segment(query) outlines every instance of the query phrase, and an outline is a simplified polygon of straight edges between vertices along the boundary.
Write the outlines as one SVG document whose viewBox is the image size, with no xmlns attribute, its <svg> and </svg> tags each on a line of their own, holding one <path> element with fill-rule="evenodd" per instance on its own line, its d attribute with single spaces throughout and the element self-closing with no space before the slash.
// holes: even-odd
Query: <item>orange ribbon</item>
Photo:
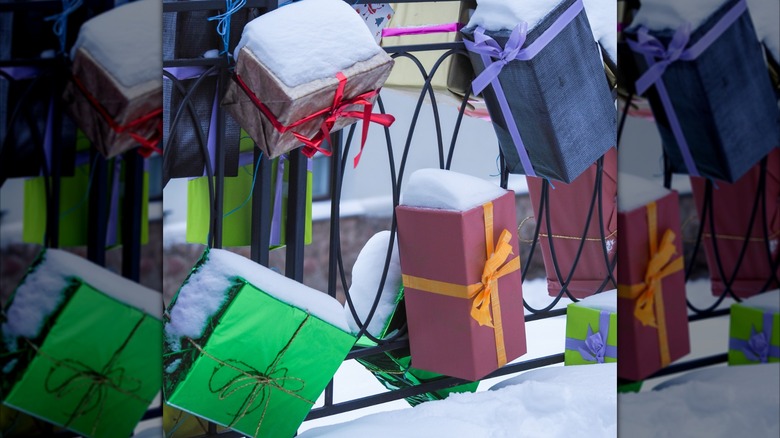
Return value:
<svg viewBox="0 0 780 438">
<path fill-rule="evenodd" d="M 684 261 L 681 255 L 674 259 L 673 257 L 676 253 L 676 247 L 674 243 L 676 236 L 672 230 L 666 230 L 660 240 L 658 240 L 657 207 L 655 202 L 651 202 L 647 207 L 648 230 L 650 251 L 650 260 L 647 265 L 644 282 L 632 285 L 618 285 L 618 297 L 628 299 L 635 300 L 634 317 L 644 325 L 658 328 L 659 348 L 662 367 L 666 366 L 671 362 L 668 344 L 668 338 L 662 292 L 662 279 L 684 269 Z"/>
<path fill-rule="evenodd" d="M 480 283 L 466 285 L 444 282 L 406 275 L 402 275 L 404 287 L 447 296 L 472 300 L 471 317 L 478 322 L 480 326 L 488 326 L 494 329 L 498 364 L 500 368 L 507 363 L 500 309 L 498 281 L 501 277 L 520 269 L 520 261 L 519 256 L 507 261 L 509 255 L 513 254 L 511 243 L 511 234 L 506 228 L 502 231 L 497 241 L 493 243 L 493 205 L 491 201 L 483 205 L 483 211 L 485 222 L 486 251 L 487 256 Z"/>
</svg>

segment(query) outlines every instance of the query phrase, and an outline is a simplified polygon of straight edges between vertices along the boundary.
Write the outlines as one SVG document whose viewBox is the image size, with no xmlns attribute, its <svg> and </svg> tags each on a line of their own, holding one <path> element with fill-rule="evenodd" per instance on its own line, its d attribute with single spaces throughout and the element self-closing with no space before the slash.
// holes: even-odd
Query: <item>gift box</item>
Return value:
<svg viewBox="0 0 780 438">
<path fill-rule="evenodd" d="M 396 335 L 406 325 L 406 317 L 398 249 L 398 245 L 394 242 L 382 290 L 378 289 L 384 274 L 391 232 L 387 231 L 380 231 L 369 239 L 359 253 L 352 270 L 352 282 L 349 289 L 349 295 L 352 307 L 346 302 L 344 308 L 347 320 L 353 333 L 358 333 L 361 325 L 365 325 L 378 292 L 380 296 L 371 320 L 368 324 L 366 331 L 377 339 L 386 339 Z M 439 374 L 411 367 L 412 359 L 408 347 L 357 358 L 356 360 L 375 376 L 380 383 L 391 391 L 403 388 L 413 387 L 434 379 L 443 377 Z M 444 399 L 452 392 L 474 392 L 478 385 L 478 381 L 452 388 L 429 392 L 405 398 L 410 405 L 414 406 L 427 401 Z M 355 344 L 362 348 L 369 348 L 378 345 L 367 335 L 362 335 Z M 359 322 L 351 312 L 353 307 Z"/>
<path fill-rule="evenodd" d="M 296 2 L 258 17 L 247 25 L 235 52 L 236 68 L 222 103 L 269 158 L 273 158 L 304 145 L 303 153 L 310 158 L 318 151 L 329 155 L 330 151 L 322 146 L 331 133 L 352 124 L 357 120 L 363 120 L 362 149 L 371 121 L 388 127 L 393 121 L 392 115 L 372 114 L 373 104 L 393 65 L 393 60 L 378 46 L 359 15 L 348 5 L 338 0 Z M 288 35 L 282 39 L 274 30 Z"/>
<path fill-rule="evenodd" d="M 0 348 L 0 366 L 3 375 L 2 384 L 3 404 L 29 414 L 88 437 L 129 436 L 160 389 L 160 339 L 162 308 L 160 294 L 109 272 L 77 256 L 58 250 L 49 249 L 42 252 L 18 286 L 6 309 L 7 318 L 2 325 L 3 344 Z"/>
<path fill-rule="evenodd" d="M 83 24 L 71 54 L 72 60 L 71 75 L 63 94 L 67 112 L 95 146 L 108 159 L 140 145 L 139 153 L 147 157 L 155 151 L 160 152 L 158 146 L 162 133 L 162 80 L 160 76 L 161 56 L 159 46 L 161 26 L 149 17 L 160 17 L 159 3 L 151 0 L 130 3 L 113 9 L 89 20 Z M 143 17 L 142 21 L 127 20 L 128 17 Z"/>
<path fill-rule="evenodd" d="M 774 290 L 757 295 L 738 303 L 732 304 L 730 311 L 730 320 L 728 354 L 728 365 L 743 365 L 774 362 L 780 362 L 780 290 Z"/>
<path fill-rule="evenodd" d="M 91 170 L 89 143 L 79 131 L 76 160 L 76 166 L 73 176 L 61 177 L 60 183 L 59 245 L 63 247 L 86 246 L 88 242 L 89 230 L 89 214 Z M 22 239 L 26 243 L 43 244 L 45 239 L 47 212 L 46 177 L 38 176 L 24 180 L 23 227 Z M 107 165 L 107 180 L 110 185 L 106 199 L 108 210 L 108 223 L 106 231 L 106 246 L 110 248 L 122 244 L 122 228 L 124 221 L 122 210 L 124 191 L 124 178 L 125 166 L 120 157 L 114 157 Z M 147 244 L 149 235 L 148 212 L 149 172 L 145 171 L 143 177 L 140 243 Z"/>
<path fill-rule="evenodd" d="M 251 141 L 246 141 L 250 150 L 242 152 L 239 158 L 240 170 L 237 176 L 224 179 L 223 225 L 222 246 L 251 246 L 252 210 L 251 198 L 254 175 L 254 159 Z M 272 195 L 270 214 L 272 218 L 270 245 L 272 250 L 286 245 L 287 207 L 289 172 L 286 155 L 271 161 L 271 185 L 268 189 Z M 187 207 L 187 223 L 186 240 L 190 243 L 207 244 L 210 215 L 203 213 L 211 211 L 207 176 L 193 179 L 188 182 Z M 308 160 L 308 168 L 306 182 L 306 203 L 304 237 L 304 244 L 312 243 L 312 192 L 313 176 L 311 168 L 312 160 Z"/>
<path fill-rule="evenodd" d="M 621 231 L 617 250 L 621 260 L 618 264 L 618 313 L 623 316 L 617 320 L 621 340 L 618 346 L 618 377 L 632 381 L 642 380 L 690 352 L 690 343 L 685 290 L 685 279 L 679 215 L 678 193 L 663 188 L 641 178 L 626 174 L 619 174 L 618 226 Z"/>
<path fill-rule="evenodd" d="M 403 276 L 411 355 L 416 368 L 473 381 L 478 380 L 526 352 L 525 330 L 520 265 L 518 246 L 514 231 L 517 227 L 514 194 L 478 178 L 436 169 L 423 169 L 412 174 L 407 184 L 401 204 L 396 209 L 401 268 Z"/>
<path fill-rule="evenodd" d="M 167 404 L 250 436 L 292 436 L 340 365 L 355 342 L 348 329 L 341 305 L 334 299 L 228 251 L 212 249 L 206 251 L 170 304 L 164 330 L 163 390 Z"/>
<path fill-rule="evenodd" d="M 702 216 L 707 195 L 706 180 L 700 177 L 691 177 L 691 184 L 698 214 L 704 227 L 702 238 L 703 247 L 709 269 L 713 296 L 721 296 L 728 288 L 737 296 L 744 298 L 769 289 L 780 287 L 778 280 L 780 272 L 777 265 L 780 237 L 780 149 L 774 149 L 766 158 L 766 171 L 764 191 L 765 202 L 760 201 L 751 228 L 751 220 L 755 199 L 762 189 L 760 183 L 762 167 L 760 162 L 734 183 L 719 182 L 711 188 L 711 200 L 708 204 L 707 218 Z"/>
<path fill-rule="evenodd" d="M 616 144 L 616 112 L 598 45 L 594 40 L 581 0 L 564 0 L 530 30 L 524 21 L 512 30 L 486 30 L 476 25 L 461 30 L 477 77 L 472 84 L 474 91 L 483 95 L 509 171 L 570 183 Z"/>
<path fill-rule="evenodd" d="M 667 23 L 642 17 L 652 12 L 652 6 L 640 8 L 633 26 L 624 32 L 642 74 L 636 81 L 636 91 L 648 98 L 673 172 L 735 182 L 772 149 L 777 147 L 780 134 L 780 120 L 762 49 L 744 0 L 729 0 L 707 17 L 692 23 Z M 664 27 L 647 28 L 643 23 Z"/>
<path fill-rule="evenodd" d="M 545 182 L 542 178 L 526 177 L 529 195 L 537 222 L 541 221 L 538 241 L 542 252 L 550 296 L 558 296 L 563 288 L 560 280 L 568 281 L 566 289 L 574 298 L 583 298 L 600 291 L 614 288 L 617 230 L 617 150 L 613 148 L 605 154 L 602 169 L 595 163 L 570 184 L 556 183 L 548 188 L 543 212 L 540 207 Z M 598 197 L 594 199 L 594 192 L 601 196 L 601 211 L 599 211 Z M 601 194 L 596 191 L 599 179 L 601 183 Z M 591 204 L 593 202 L 593 212 L 588 222 Z M 583 232 L 587 226 L 584 243 Z"/>
<path fill-rule="evenodd" d="M 393 4 L 395 13 L 388 25 L 382 32 L 381 46 L 387 47 L 460 42 L 462 37 L 459 31 L 468 22 L 470 14 L 477 6 L 475 0 L 457 2 L 406 4 Z M 459 107 L 463 104 L 464 96 L 470 89 L 470 84 L 474 77 L 474 72 L 467 55 L 456 53 L 442 60 L 430 82 L 437 103 L 444 103 Z M 384 87 L 404 92 L 418 99 L 426 80 L 416 64 L 411 60 L 399 56 Z M 428 74 L 447 50 L 426 50 L 412 53 Z M 486 114 L 485 102 L 473 94 L 468 100 L 464 115 Z M 426 93 L 425 99 L 430 99 Z"/>
<path fill-rule="evenodd" d="M 616 292 L 612 290 L 597 294 L 567 306 L 566 323 L 566 336 L 564 356 L 564 365 L 579 365 L 601 363 L 617 362 L 617 313 Z"/>
</svg>

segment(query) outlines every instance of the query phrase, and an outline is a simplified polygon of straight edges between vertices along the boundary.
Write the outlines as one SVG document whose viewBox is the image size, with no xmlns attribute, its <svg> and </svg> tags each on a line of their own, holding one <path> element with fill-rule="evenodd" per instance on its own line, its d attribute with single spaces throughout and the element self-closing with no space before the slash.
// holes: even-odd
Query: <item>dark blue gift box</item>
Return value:
<svg viewBox="0 0 780 438">
<path fill-rule="evenodd" d="M 698 173 L 703 177 L 734 182 L 771 151 L 780 145 L 780 115 L 761 48 L 748 12 L 744 10 L 711 44 L 692 60 L 677 60 L 668 65 L 662 76 L 663 83 Z M 645 93 L 650 103 L 662 140 L 664 150 L 670 160 L 672 173 L 690 174 L 677 140 L 674 134 L 657 86 L 650 86 Z M 686 50 L 690 49 L 723 20 L 727 22 L 729 13 L 739 12 L 744 0 L 731 0 L 714 13 L 698 29 L 691 31 Z M 676 30 L 654 31 L 650 30 L 649 34 L 665 47 L 669 47 Z M 642 72 L 646 72 L 649 66 L 644 54 L 635 51 L 634 57 Z M 636 28 L 625 31 L 626 39 L 637 41 L 639 32 Z"/>
<path fill-rule="evenodd" d="M 535 56 L 528 60 L 513 59 L 506 64 L 498 75 L 498 80 L 536 176 L 570 183 L 616 143 L 616 110 L 602 61 L 600 49 L 595 41 L 584 9 L 580 10 Z M 510 172 L 525 174 L 521 159 L 494 87 L 490 84 L 482 92 L 507 165 Z M 564 0 L 533 29 L 527 33 L 522 49 L 526 49 L 531 45 L 564 14 L 580 0 Z M 508 30 L 483 32 L 504 50 L 512 32 Z M 476 74 L 480 75 L 486 69 L 481 54 L 470 51 L 469 56 Z M 467 28 L 462 30 L 465 40 L 474 43 L 476 29 Z"/>
</svg>

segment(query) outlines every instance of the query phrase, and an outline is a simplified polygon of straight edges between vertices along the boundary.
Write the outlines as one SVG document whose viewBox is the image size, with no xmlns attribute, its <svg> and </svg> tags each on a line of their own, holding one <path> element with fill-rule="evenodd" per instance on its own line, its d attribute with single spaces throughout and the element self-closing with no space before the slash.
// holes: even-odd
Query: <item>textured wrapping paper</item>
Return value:
<svg viewBox="0 0 780 438">
<path fill-rule="evenodd" d="M 676 192 L 671 192 L 650 204 L 630 211 L 618 213 L 618 226 L 621 232 L 618 242 L 618 252 L 621 256 L 618 266 L 618 322 L 620 341 L 618 345 L 618 377 L 635 381 L 642 380 L 690 352 L 689 328 L 685 295 L 685 277 L 683 268 L 678 196 Z M 650 240 L 651 220 L 655 221 L 657 250 L 652 252 L 653 246 Z M 648 275 L 652 281 L 644 283 Z"/>
<path fill-rule="evenodd" d="M 81 282 L 73 282 L 66 293 L 67 299 L 47 323 L 47 332 L 38 339 L 29 340 L 10 378 L 4 377 L 4 404 L 23 412 L 30 414 L 88 437 L 104 437 L 129 436 L 160 389 L 159 358 L 161 322 L 137 309 L 128 306 Z"/>
<path fill-rule="evenodd" d="M 540 216 L 539 208 L 543 183 L 541 178 L 527 177 L 529 193 L 536 220 L 541 220 L 540 236 L 538 241 L 542 252 L 550 296 L 557 296 L 563 288 L 556 273 L 549 241 L 552 236 L 556 259 L 563 281 L 568 278 L 579 250 L 599 172 L 595 163 L 570 184 L 556 183 L 548 191 L 548 200 L 545 204 L 545 216 Z M 607 257 L 610 263 L 615 259 L 617 234 L 617 151 L 613 147 L 605 154 L 603 168 L 601 174 L 602 187 L 601 192 L 602 200 L 603 230 L 600 227 L 598 215 L 598 200 L 596 200 L 586 236 L 586 240 L 568 286 L 568 290 L 575 298 L 583 298 L 602 290 L 615 289 L 615 284 L 608 279 L 609 269 L 604 253 L 601 236 L 603 231 L 607 251 Z M 547 226 L 547 217 L 549 213 L 550 230 Z M 612 269 L 613 279 L 616 269 Z"/>
<path fill-rule="evenodd" d="M 77 52 L 72 65 L 72 78 L 68 81 L 63 96 L 68 114 L 75 120 L 78 127 L 83 130 L 92 143 L 107 159 L 141 145 L 141 150 L 144 154 L 151 153 L 152 147 L 156 147 L 162 133 L 162 88 L 161 84 L 149 84 L 142 92 L 129 95 L 129 90 L 124 87 L 107 71 L 94 60 L 87 50 L 81 48 Z M 105 111 L 105 116 L 97 109 L 96 104 Z M 143 146 L 142 142 L 151 142 L 147 147 Z M 96 103 L 90 102 L 89 96 L 95 99 Z M 79 88 L 78 83 L 81 83 L 85 90 Z"/>
<path fill-rule="evenodd" d="M 411 367 L 412 360 L 408 347 L 400 350 L 388 351 L 355 359 L 374 375 L 377 380 L 390 391 L 398 389 L 417 386 L 428 381 L 442 377 L 443 375 Z M 410 397 L 404 399 L 412 406 L 428 401 L 445 399 L 450 393 L 472 392 L 476 391 L 479 382 L 475 382 L 437 391 L 429 392 Z M 380 334 L 378 338 L 383 339 L 394 331 L 400 328 L 406 322 L 405 305 L 402 286 L 396 298 L 396 307 Z M 378 345 L 367 337 L 363 336 L 357 340 L 356 346 L 366 348 Z"/>
<path fill-rule="evenodd" d="M 500 71 L 497 80 L 502 90 L 498 93 L 493 85 L 487 86 L 482 93 L 508 167 L 511 173 L 530 174 L 524 168 L 518 147 L 526 150 L 536 176 L 570 183 L 616 143 L 616 111 L 604 71 L 598 46 L 593 37 L 584 9 L 581 9 L 531 60 L 510 60 Z M 580 0 L 565 0 L 534 28 L 528 32 L 522 45 L 523 50 L 535 43 L 554 23 Z M 506 48 L 511 30 L 484 33 L 502 48 Z M 485 60 L 481 54 L 470 51 L 470 60 L 478 77 L 485 69 Z M 466 28 L 461 31 L 467 41 L 474 41 L 476 29 Z M 517 127 L 523 146 L 513 139 L 513 124 Z M 503 109 L 500 100 L 505 100 L 511 117 Z"/>
<path fill-rule="evenodd" d="M 772 312 L 738 303 L 731 305 L 730 314 L 728 365 L 743 365 L 773 362 L 780 362 L 780 313 Z"/>
<path fill-rule="evenodd" d="M 714 215 L 715 241 L 708 217 L 704 221 L 703 245 L 710 273 L 713 295 L 720 296 L 726 289 L 726 283 L 732 280 L 731 289 L 736 295 L 744 298 L 766 290 L 780 287 L 777 281 L 780 275 L 776 263 L 774 270 L 771 263 L 777 260 L 780 248 L 780 149 L 775 149 L 767 158 L 765 195 L 766 199 L 766 213 L 764 214 L 760 203 L 743 258 L 737 269 L 737 264 L 750 223 L 750 218 L 756 194 L 759 190 L 760 164 L 756 165 L 733 184 L 720 182 L 713 186 L 712 199 L 708 214 Z M 705 198 L 706 181 L 700 177 L 690 177 L 698 214 L 701 219 Z M 724 280 L 718 267 L 714 244 L 717 244 L 718 254 L 725 276 Z M 764 232 L 764 226 L 768 228 L 769 246 L 768 255 Z"/>
<path fill-rule="evenodd" d="M 321 79 L 294 87 L 288 87 L 268 69 L 262 63 L 250 50 L 245 47 L 240 51 L 236 64 L 235 72 L 259 101 L 265 105 L 281 125 L 288 126 L 305 118 L 320 110 L 332 108 L 340 80 L 335 77 Z M 308 138 L 314 138 L 320 131 L 326 115 L 311 120 L 283 133 L 278 130 L 269 118 L 257 106 L 235 79 L 229 83 L 222 104 L 239 122 L 266 155 L 273 158 L 302 146 L 302 142 L 293 133 L 298 133 Z M 344 90 L 344 101 L 378 89 L 383 85 L 393 65 L 393 60 L 385 53 L 380 53 L 367 60 L 359 62 L 341 73 L 347 78 Z M 357 118 L 345 117 L 338 117 L 329 131 L 334 132 L 356 122 Z M 342 110 L 363 112 L 364 105 L 348 105 Z M 373 102 L 376 97 L 370 97 L 368 101 Z"/>
<path fill-rule="evenodd" d="M 181 360 L 174 373 L 165 373 L 163 386 L 166 402 L 170 405 L 253 437 L 292 437 L 318 397 L 331 379 L 355 342 L 354 336 L 271 296 L 238 278 L 234 283 L 221 310 L 211 318 L 205 334 L 199 339 L 182 338 L 182 351 L 169 351 L 166 345 L 164 366 L 169 366 L 173 361 Z"/>
<path fill-rule="evenodd" d="M 511 253 L 502 265 L 502 269 L 516 262 L 518 269 L 509 272 L 497 279 L 489 294 L 490 301 L 482 303 L 482 309 L 490 309 L 493 326 L 481 325 L 472 315 L 476 302 L 473 293 L 463 293 L 467 286 L 478 290 L 476 298 L 486 291 L 482 282 L 487 256 L 485 206 L 479 206 L 464 212 L 408 207 L 401 205 L 396 208 L 398 224 L 398 241 L 405 296 L 411 354 L 415 368 L 475 381 L 526 353 L 525 327 L 518 245 L 516 237 L 510 239 Z M 505 230 L 511 237 L 517 225 L 513 192 L 508 192 L 492 201 L 493 210 L 491 238 L 494 242 L 504 235 Z M 420 278 L 425 283 L 435 282 L 434 288 L 409 285 L 410 277 L 416 284 Z"/>
<path fill-rule="evenodd" d="M 720 8 L 697 29 L 691 31 L 684 51 L 679 60 L 668 64 L 659 81 L 646 92 L 660 133 L 665 153 L 669 156 L 673 172 L 695 175 L 686 163 L 677 137 L 673 131 L 668 111 L 657 83 L 662 83 L 681 133 L 697 172 L 705 177 L 732 182 L 737 180 L 773 148 L 777 148 L 780 135 L 780 116 L 761 47 L 748 12 L 739 9 L 745 0 L 730 0 Z M 648 32 L 667 51 L 677 30 Z M 659 61 L 633 49 L 635 60 L 641 72 L 646 72 L 650 61 Z M 687 59 L 686 52 L 696 52 L 691 48 L 713 36 L 717 36 L 695 59 Z M 625 32 L 626 38 L 636 42 L 638 30 L 630 29 Z M 730 25 L 729 16 L 737 17 Z M 654 65 L 666 64 L 663 60 Z"/>
<path fill-rule="evenodd" d="M 252 210 L 252 201 L 245 202 L 250 195 L 255 164 L 241 165 L 237 177 L 225 178 L 223 214 L 223 230 L 222 245 L 227 246 L 251 246 Z M 210 210 L 208 180 L 206 176 L 188 181 L 187 210 L 187 225 L 186 242 L 206 244 L 209 230 Z M 289 166 L 282 165 L 282 179 L 279 183 L 279 159 L 274 159 L 271 168 L 271 185 L 268 189 L 271 195 L 271 208 L 268 213 L 278 225 L 271 228 L 271 244 L 272 250 L 286 245 L 287 208 L 288 192 Z M 313 174 L 308 170 L 307 180 L 304 244 L 312 243 L 312 194 Z M 279 197 L 280 205 L 275 206 Z M 274 235 L 274 229 L 279 231 Z"/>
<path fill-rule="evenodd" d="M 61 178 L 59 233 L 59 245 L 63 247 L 87 246 L 89 231 L 89 207 L 90 163 L 77 165 L 73 176 Z M 46 182 L 45 177 L 40 176 L 24 180 L 23 227 L 23 241 L 27 243 L 43 244 L 46 230 Z M 109 187 L 106 201 L 110 211 L 109 216 L 114 215 L 115 221 L 109 221 L 109 230 L 107 230 L 107 246 L 121 245 L 123 216 L 121 212 L 123 194 L 124 166 L 113 161 L 108 166 L 108 180 Z M 149 172 L 144 172 L 143 178 L 140 244 L 147 244 L 149 236 L 148 209 Z M 116 174 L 118 168 L 120 175 Z"/>
<path fill-rule="evenodd" d="M 576 303 L 567 305 L 566 328 L 566 347 L 564 353 L 564 365 L 578 365 L 617 362 L 617 313 L 602 311 Z"/>
</svg>

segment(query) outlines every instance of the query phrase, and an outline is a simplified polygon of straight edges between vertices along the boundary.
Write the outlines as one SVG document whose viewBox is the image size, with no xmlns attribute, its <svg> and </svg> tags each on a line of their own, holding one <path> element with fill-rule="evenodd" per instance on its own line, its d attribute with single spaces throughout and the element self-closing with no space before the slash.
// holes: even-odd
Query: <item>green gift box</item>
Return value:
<svg viewBox="0 0 780 438">
<path fill-rule="evenodd" d="M 616 290 L 610 290 L 567 305 L 566 328 L 566 336 L 564 358 L 564 365 L 583 365 L 588 364 L 617 362 L 617 327 Z"/>
<path fill-rule="evenodd" d="M 87 437 L 118 437 L 130 435 L 160 389 L 161 347 L 160 342 L 162 299 L 160 294 L 109 272 L 77 256 L 62 251 L 49 249 L 41 253 L 14 293 L 6 309 L 7 320 L 2 325 L 3 344 L 0 348 L 0 365 L 3 375 L 2 383 L 3 403 L 9 407 L 66 428 Z M 29 324 L 40 320 L 37 330 Z"/>
<path fill-rule="evenodd" d="M 374 375 L 377 380 L 390 391 L 415 386 L 444 377 L 440 374 L 411 367 L 412 360 L 408 347 L 398 350 L 388 351 L 355 359 Z M 475 392 L 480 382 L 476 381 L 442 390 L 429 392 L 406 398 L 404 399 L 412 406 L 428 401 L 445 399 L 450 393 Z M 390 335 L 403 325 L 405 318 L 403 295 L 403 287 L 401 287 L 395 301 L 395 309 L 385 324 L 378 338 L 383 339 Z M 364 335 L 358 339 L 356 345 L 363 348 L 374 347 L 376 343 Z"/>
<path fill-rule="evenodd" d="M 254 144 L 242 129 L 242 136 L 239 160 L 240 168 L 236 177 L 225 177 L 224 182 L 223 225 L 222 246 L 251 246 L 252 210 L 251 198 L 254 176 Z M 289 171 L 289 166 L 285 165 L 286 157 L 282 156 L 273 160 L 271 166 L 271 184 L 269 190 L 271 194 L 271 208 L 269 213 L 272 219 L 270 242 L 271 250 L 285 246 Z M 186 241 L 190 243 L 206 244 L 209 230 L 210 212 L 210 203 L 208 177 L 200 177 L 188 180 L 188 195 Z M 312 240 L 312 197 L 313 177 L 310 158 L 306 181 L 306 203 L 304 243 L 309 245 Z M 282 183 L 278 185 L 280 178 Z"/>
<path fill-rule="evenodd" d="M 60 181 L 60 191 L 59 246 L 63 247 L 86 246 L 88 241 L 89 193 L 91 181 L 89 155 L 89 142 L 81 131 L 78 131 L 76 165 L 73 176 L 62 177 Z M 42 176 L 26 179 L 24 183 L 23 222 L 23 239 L 24 243 L 43 244 L 46 228 L 47 208 L 46 179 Z M 125 167 L 120 158 L 114 158 L 108 161 L 108 181 L 111 186 L 107 195 L 107 202 L 116 218 L 115 226 L 108 229 L 107 246 L 110 247 L 121 244 L 123 215 L 120 210 Z M 141 221 L 141 243 L 145 245 L 148 241 L 148 217 L 149 173 L 144 171 L 143 182 Z"/>
<path fill-rule="evenodd" d="M 757 295 L 738 303 L 733 304 L 730 309 L 730 319 L 728 361 L 728 365 L 742 365 L 762 363 L 780 362 L 780 290 L 775 290 Z"/>
<path fill-rule="evenodd" d="M 236 254 L 224 250 L 212 249 L 206 251 L 178 292 L 168 309 L 165 325 L 164 370 L 163 388 L 167 404 L 250 436 L 292 437 L 355 343 L 355 337 L 349 333 L 341 306 L 335 299 L 287 278 Z"/>
</svg>

